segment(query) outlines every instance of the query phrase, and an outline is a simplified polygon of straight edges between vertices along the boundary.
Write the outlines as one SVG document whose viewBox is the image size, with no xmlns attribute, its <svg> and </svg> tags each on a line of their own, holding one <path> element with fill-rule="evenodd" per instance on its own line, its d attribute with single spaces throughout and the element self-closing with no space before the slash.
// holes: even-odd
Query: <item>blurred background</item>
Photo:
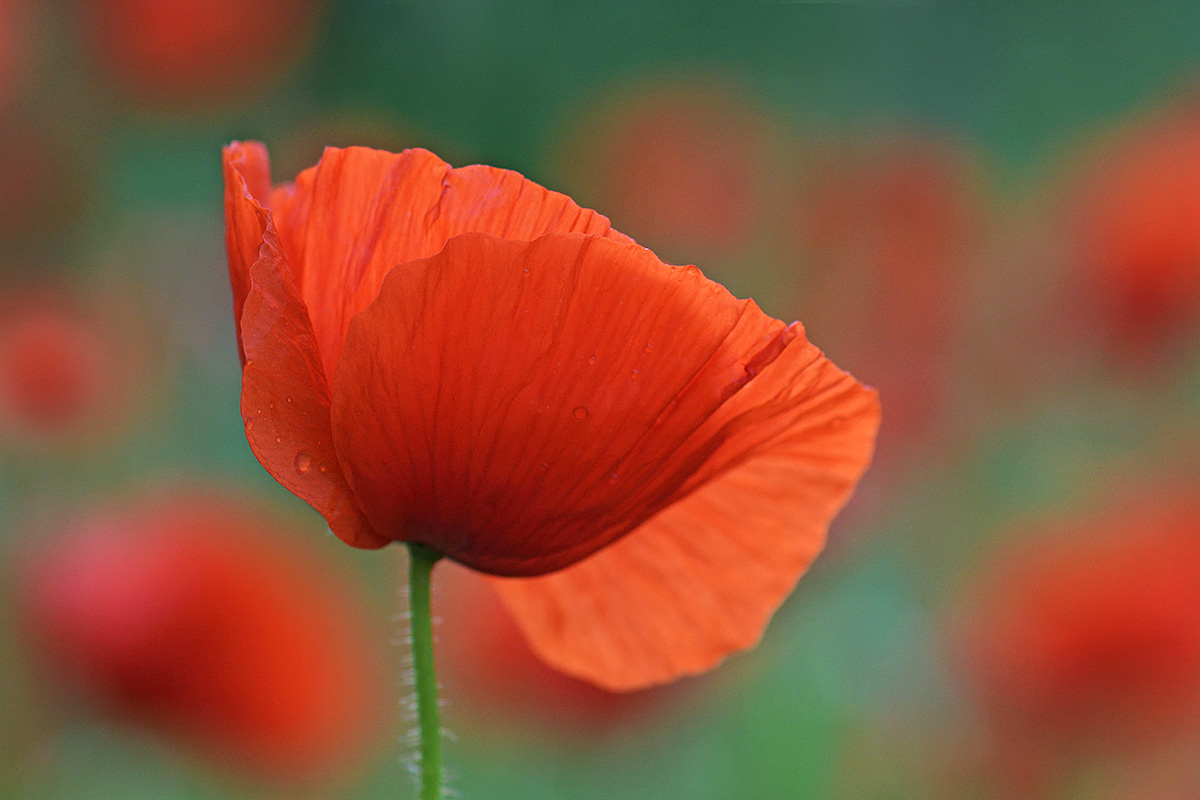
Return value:
<svg viewBox="0 0 1200 800">
<path fill-rule="evenodd" d="M 608 215 L 616 226 L 673 263 L 692 263 L 775 316 L 803 321 L 813 342 L 883 396 L 884 421 L 875 464 L 831 532 L 830 544 L 754 650 L 697 680 L 616 697 L 555 674 L 532 657 L 486 586 L 463 569 L 439 567 L 436 582 L 452 788 L 464 798 L 718 800 L 816 798 L 1200 798 L 1200 6 L 1184 2 L 1066 9 L 943 3 L 562 4 L 348 0 L 0 0 L 0 592 L 0 796 L 19 798 L 400 798 L 415 794 L 406 765 L 400 548 L 355 552 L 329 536 L 318 515 L 275 483 L 250 454 L 238 414 L 240 379 L 223 245 L 220 146 L 235 138 L 266 141 L 278 183 L 316 162 L 324 145 L 423 146 L 453 163 L 507 166 Z"/>
</svg>

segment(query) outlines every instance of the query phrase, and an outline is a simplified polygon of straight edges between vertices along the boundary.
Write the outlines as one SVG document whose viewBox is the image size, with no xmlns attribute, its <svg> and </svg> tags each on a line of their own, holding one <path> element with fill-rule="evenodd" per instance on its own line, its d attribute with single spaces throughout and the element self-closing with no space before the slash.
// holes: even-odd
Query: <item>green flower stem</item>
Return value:
<svg viewBox="0 0 1200 800">
<path fill-rule="evenodd" d="M 420 747 L 421 800 L 442 800 L 442 765 L 441 742 L 442 738 L 437 680 L 434 661 L 430 587 L 432 567 L 441 558 L 441 554 L 419 544 L 409 542 L 410 616 L 411 646 L 415 684 Z"/>
</svg>

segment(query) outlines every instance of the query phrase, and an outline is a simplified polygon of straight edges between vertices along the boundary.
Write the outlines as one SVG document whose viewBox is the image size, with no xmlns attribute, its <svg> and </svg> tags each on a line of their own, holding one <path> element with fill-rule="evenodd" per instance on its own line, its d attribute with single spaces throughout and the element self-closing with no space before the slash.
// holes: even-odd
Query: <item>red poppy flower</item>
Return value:
<svg viewBox="0 0 1200 800">
<path fill-rule="evenodd" d="M 389 708 L 382 658 L 361 605 L 341 576 L 286 543 L 278 523 L 250 507 L 213 494 L 191 492 L 99 510 L 70 521 L 64 535 L 37 543 L 20 563 L 18 598 L 27 640 L 54 682 L 124 721 L 145 726 L 190 745 L 221 762 L 280 780 L 331 776 L 362 759 L 364 750 L 378 744 L 381 716 Z"/>
<path fill-rule="evenodd" d="M 416 541 L 472 568 L 498 576 L 543 577 L 497 583 L 507 605 L 539 653 L 558 668 L 610 687 L 629 688 L 708 668 L 729 651 L 750 645 L 822 545 L 826 527 L 867 464 L 878 418 L 877 399 L 808 344 L 799 325 L 786 326 L 704 278 L 695 267 L 671 267 L 611 228 L 607 219 L 508 171 L 478 165 L 455 170 L 427 151 L 327 150 L 318 166 L 272 191 L 264 147 L 234 144 L 225 153 L 227 240 L 240 345 L 244 356 L 242 409 L 251 448 L 276 479 L 325 515 L 335 533 L 355 546 L 378 547 L 392 541 Z"/>
<path fill-rule="evenodd" d="M 563 170 L 568 181 L 643 241 L 653 241 L 658 247 L 731 249 L 747 242 L 760 211 L 761 186 L 769 144 L 768 125 L 763 115 L 730 88 L 696 80 L 653 84 L 626 89 L 591 109 L 567 136 Z"/>
<path fill-rule="evenodd" d="M 319 9 L 319 0 L 91 0 L 83 5 L 85 31 L 96 60 L 111 79 L 142 100 L 165 107 L 178 108 L 250 94 L 282 76 L 311 36 Z"/>
<path fill-rule="evenodd" d="M 1139 363 L 1160 356 L 1172 346 L 1200 333 L 1200 226 L 1195 223 L 1200 217 L 1200 110 L 1194 103 L 1139 121 L 1103 147 L 1078 178 L 1070 202 L 1068 226 L 1075 260 L 1083 278 L 1082 285 L 1094 289 L 1107 342 L 1115 353 Z"/>
<path fill-rule="evenodd" d="M 121 428 L 137 398 L 145 365 L 144 354 L 126 320 L 115 319 L 112 313 L 123 313 L 114 306 L 81 301 L 69 292 L 48 288 L 0 292 L 0 438 L 27 444 L 50 445 L 82 444 L 104 439 Z"/>
<path fill-rule="evenodd" d="M 1019 546 L 973 585 L 958 632 L 967 676 L 1002 742 L 1041 757 L 1085 747 L 1125 747 L 1163 740 L 1200 724 L 1200 508 L 1193 488 L 1178 495 L 1157 494 L 1103 517 L 1073 521 Z"/>
<path fill-rule="evenodd" d="M 805 269 L 799 310 L 810 332 L 854 372 L 870 375 L 888 401 L 888 425 L 880 432 L 879 460 L 894 465 L 897 454 L 932 444 L 945 418 L 952 349 L 965 298 L 965 268 L 978 246 L 983 218 L 977 177 L 969 161 L 949 144 L 927 135 L 901 134 L 873 142 L 816 147 L 794 197 L 795 242 Z"/>
</svg>

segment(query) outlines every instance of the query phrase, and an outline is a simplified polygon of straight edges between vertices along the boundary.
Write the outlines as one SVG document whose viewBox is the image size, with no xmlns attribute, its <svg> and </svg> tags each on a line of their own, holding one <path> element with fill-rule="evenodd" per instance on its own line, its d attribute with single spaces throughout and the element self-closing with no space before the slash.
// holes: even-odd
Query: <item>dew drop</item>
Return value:
<svg viewBox="0 0 1200 800">
<path fill-rule="evenodd" d="M 655 346 L 651 343 L 647 343 L 645 348 L 645 352 L 650 353 L 648 352 L 653 352 Z"/>
<path fill-rule="evenodd" d="M 268 404 L 268 408 L 272 410 L 276 407 L 276 405 L 274 401 L 270 401 Z"/>
<path fill-rule="evenodd" d="M 278 435 L 276 436 L 275 437 L 275 441 L 277 444 L 282 442 L 282 436 Z"/>
<path fill-rule="evenodd" d="M 318 464 L 318 468 L 319 472 L 324 473 L 327 471 L 327 465 L 323 462 Z"/>
<path fill-rule="evenodd" d="M 581 406 L 577 407 L 573 410 L 573 416 L 577 419 L 581 420 L 586 418 L 589 413 L 586 407 Z"/>
<path fill-rule="evenodd" d="M 588 362 L 590 364 L 595 364 L 597 360 L 597 356 L 594 354 L 593 355 L 589 357 Z"/>
<path fill-rule="evenodd" d="M 522 273 L 526 275 L 530 274 L 530 268 L 526 267 L 522 269 Z"/>
<path fill-rule="evenodd" d="M 300 451 L 296 456 L 294 462 L 295 467 L 298 472 L 303 473 L 307 472 L 310 469 L 312 462 L 311 456 L 305 451 Z"/>
<path fill-rule="evenodd" d="M 286 396 L 285 401 L 290 404 L 294 401 L 293 400 L 291 396 Z"/>
<path fill-rule="evenodd" d="M 264 412 L 262 407 L 258 407 L 256 410 L 256 414 L 260 415 Z"/>
<path fill-rule="evenodd" d="M 631 378 L 633 379 L 637 379 L 640 373 L 641 372 L 637 369 L 633 369 L 632 371 Z"/>
<path fill-rule="evenodd" d="M 541 462 L 540 467 L 544 470 L 548 469 L 549 467 L 549 463 L 547 462 Z"/>
<path fill-rule="evenodd" d="M 613 484 L 618 483 L 619 476 L 617 472 L 611 472 L 607 479 L 608 483 Z"/>
</svg>

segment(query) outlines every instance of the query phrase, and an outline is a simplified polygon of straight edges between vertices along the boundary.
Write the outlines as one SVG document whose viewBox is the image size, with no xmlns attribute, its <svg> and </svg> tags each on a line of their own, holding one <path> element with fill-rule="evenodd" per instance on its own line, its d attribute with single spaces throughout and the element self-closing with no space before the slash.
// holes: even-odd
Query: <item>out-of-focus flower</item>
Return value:
<svg viewBox="0 0 1200 800">
<path fill-rule="evenodd" d="M 128 723 L 140 725 L 185 744 L 226 765 L 274 779 L 301 780 L 337 776 L 379 747 L 380 724 L 389 707 L 383 660 L 364 609 L 345 578 L 286 541 L 278 521 L 249 506 L 213 492 L 189 491 L 112 506 L 71 519 L 60 534 L 37 541 L 18 562 L 17 597 L 25 638 L 51 687 Z"/>
<path fill-rule="evenodd" d="M 1170 353 L 1180 342 L 1200 339 L 1200 227 L 1195 220 L 1200 219 L 1200 105 L 1193 101 L 1141 118 L 1098 147 L 1072 183 L 1067 212 L 1068 254 L 1079 274 L 1079 290 L 1095 300 L 1102 341 L 1113 354 L 1134 366 L 1147 365 Z"/>
<path fill-rule="evenodd" d="M 416 541 L 484 573 L 531 578 L 496 582 L 505 601 L 537 652 L 557 668 L 611 688 L 634 688 L 709 668 L 731 651 L 750 646 L 822 545 L 826 528 L 867 464 L 879 416 L 875 395 L 838 369 L 806 340 L 799 325 L 784 326 L 689 267 L 671 267 L 611 228 L 607 219 L 508 171 L 479 166 L 455 170 L 427 151 L 328 150 L 317 167 L 301 173 L 296 182 L 271 189 L 267 154 L 262 146 L 235 144 L 225 154 L 227 237 L 239 339 L 244 359 L 242 409 L 251 448 L 276 479 L 325 515 L 335 533 L 355 546 L 379 547 L 391 541 Z"/>
<path fill-rule="evenodd" d="M 1154 493 L 1107 515 L 1065 522 L 1021 543 L 989 566 L 970 588 L 955 628 L 965 677 L 980 700 L 990 726 L 1010 760 L 1032 758 L 1042 762 L 1098 749 L 1109 752 L 1159 743 L 1200 727 L 1200 508 L 1193 485 L 1177 494 Z"/>
<path fill-rule="evenodd" d="M 139 100 L 157 107 L 186 110 L 250 96 L 285 76 L 312 37 L 320 8 L 319 0 L 97 0 L 90 0 L 83 4 L 85 32 L 94 59 L 108 79 Z"/>
<path fill-rule="evenodd" d="M 585 735 L 602 733 L 614 727 L 633 723 L 662 704 L 664 688 L 617 694 L 556 671 L 539 659 L 488 579 L 451 562 L 439 570 L 434 599 L 435 615 L 449 621 L 438 630 L 438 664 L 442 687 L 463 720 L 472 722 L 496 717 L 507 731 L 516 719 L 523 719 L 531 725 Z"/>
<path fill-rule="evenodd" d="M 68 289 L 45 287 L 0 290 L 0 440 L 36 448 L 84 445 L 106 441 L 123 428 L 140 400 L 148 365 L 146 352 L 117 298 L 84 300 Z"/>
<path fill-rule="evenodd" d="M 887 402 L 887 420 L 879 439 L 878 458 L 885 471 L 915 448 L 932 448 L 947 416 L 951 355 L 964 305 L 966 271 L 981 236 L 983 213 L 978 176 L 966 156 L 946 142 L 927 136 L 905 133 L 865 142 L 818 145 L 807 157 L 808 169 L 798 182 L 793 207 L 794 240 L 804 273 L 798 312 L 813 336 L 853 372 L 869 376 Z"/>
<path fill-rule="evenodd" d="M 693 252 L 698 248 L 727 251 L 745 244 L 762 216 L 763 181 L 768 169 L 770 136 L 767 118 L 733 88 L 696 78 L 627 88 L 590 108 L 563 139 L 569 143 L 562 158 L 564 178 L 588 202 L 607 211 L 625 231 L 656 247 Z"/>
</svg>

